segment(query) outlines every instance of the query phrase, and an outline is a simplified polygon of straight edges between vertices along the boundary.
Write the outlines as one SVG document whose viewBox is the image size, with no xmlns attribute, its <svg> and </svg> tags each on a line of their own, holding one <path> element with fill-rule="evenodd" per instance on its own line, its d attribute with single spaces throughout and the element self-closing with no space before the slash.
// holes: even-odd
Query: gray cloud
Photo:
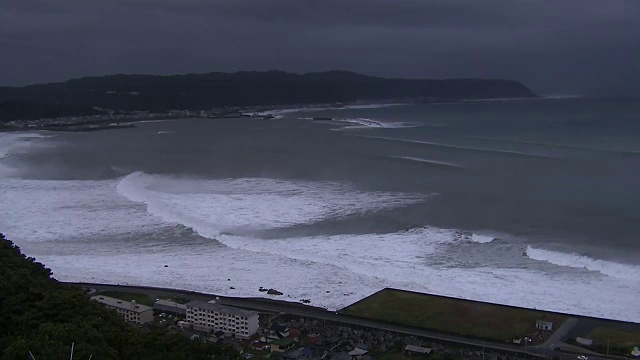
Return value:
<svg viewBox="0 0 640 360">
<path fill-rule="evenodd" d="M 118 73 L 150 73 L 163 74 L 195 72 L 279 69 L 298 72 L 344 69 L 375 75 L 417 78 L 477 77 L 508 78 L 522 81 L 540 93 L 618 94 L 640 91 L 640 25 L 637 19 L 640 14 L 640 0 L 371 0 L 116 0 L 107 1 L 67 0 L 5 0 L 0 5 L 0 86 L 64 80 L 72 77 Z"/>
</svg>

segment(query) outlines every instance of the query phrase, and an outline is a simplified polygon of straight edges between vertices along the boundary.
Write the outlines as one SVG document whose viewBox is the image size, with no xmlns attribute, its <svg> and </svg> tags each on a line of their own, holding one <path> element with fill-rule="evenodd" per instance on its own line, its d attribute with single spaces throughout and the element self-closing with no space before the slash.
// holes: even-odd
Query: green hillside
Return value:
<svg viewBox="0 0 640 360">
<path fill-rule="evenodd" d="M 0 359 L 27 359 L 29 351 L 39 360 L 46 359 L 68 359 L 71 342 L 75 342 L 74 358 L 83 359 L 132 359 L 209 359 L 235 359 L 239 356 L 234 350 L 191 340 L 177 334 L 170 334 L 161 328 L 140 329 L 127 324 L 120 316 L 92 301 L 78 288 L 64 286 L 52 277 L 51 271 L 35 260 L 22 254 L 19 248 L 0 234 Z"/>
</svg>

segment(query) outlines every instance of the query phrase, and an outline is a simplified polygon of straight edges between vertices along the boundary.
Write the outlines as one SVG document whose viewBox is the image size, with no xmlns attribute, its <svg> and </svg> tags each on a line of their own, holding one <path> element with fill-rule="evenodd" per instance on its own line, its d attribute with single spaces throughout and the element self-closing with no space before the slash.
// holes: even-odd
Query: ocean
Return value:
<svg viewBox="0 0 640 360">
<path fill-rule="evenodd" d="M 0 133 L 0 230 L 31 256 L 48 265 L 59 280 L 170 287 L 233 296 L 266 296 L 259 287 L 274 288 L 285 294 L 272 297 L 296 302 L 306 298 L 314 305 L 336 310 L 388 286 L 455 297 L 629 321 L 640 321 L 640 100 L 571 98 L 483 101 L 418 105 L 363 106 L 272 111 L 274 118 L 188 119 L 136 123 L 136 128 L 84 133 L 39 131 Z"/>
</svg>

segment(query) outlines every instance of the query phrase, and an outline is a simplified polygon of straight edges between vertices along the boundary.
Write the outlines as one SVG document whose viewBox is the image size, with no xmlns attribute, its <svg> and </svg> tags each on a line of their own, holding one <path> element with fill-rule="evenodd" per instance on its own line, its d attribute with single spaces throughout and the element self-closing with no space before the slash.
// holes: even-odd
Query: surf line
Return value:
<svg viewBox="0 0 640 360">
<path fill-rule="evenodd" d="M 420 158 L 421 157 L 399 156 L 383 156 L 386 158 L 393 159 L 402 160 L 430 165 L 446 168 L 455 169 L 461 170 L 466 169 L 464 166 L 453 163 L 435 160 Z"/>
<path fill-rule="evenodd" d="M 357 137 L 375 139 L 397 142 L 418 144 L 422 145 L 455 149 L 470 151 L 486 152 L 491 153 L 496 153 L 517 156 L 536 158 L 560 160 L 561 158 L 543 155 L 520 152 L 507 150 L 493 149 L 480 148 L 463 146 L 440 143 L 426 141 L 397 138 L 376 136 L 356 135 L 348 135 Z"/>
</svg>

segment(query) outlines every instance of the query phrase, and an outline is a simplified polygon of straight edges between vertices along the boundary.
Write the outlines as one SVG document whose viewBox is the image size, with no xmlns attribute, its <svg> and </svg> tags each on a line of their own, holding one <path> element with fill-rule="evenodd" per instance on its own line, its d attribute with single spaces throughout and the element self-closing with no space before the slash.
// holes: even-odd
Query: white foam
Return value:
<svg viewBox="0 0 640 360">
<path fill-rule="evenodd" d="M 15 177 L 20 175 L 20 169 L 13 164 L 2 163 L 3 160 L 7 160 L 13 155 L 17 155 L 30 152 L 35 148 L 39 146 L 44 146 L 44 144 L 36 141 L 38 139 L 54 137 L 51 135 L 44 135 L 39 133 L 17 132 L 12 132 L 6 133 L 0 132 L 0 177 Z"/>
<path fill-rule="evenodd" d="M 300 108 L 276 109 L 257 112 L 243 112 L 240 114 L 247 116 L 274 116 L 274 118 L 282 118 L 284 114 L 288 114 L 297 112 L 318 111 L 336 109 L 331 107 L 302 107 Z"/>
<path fill-rule="evenodd" d="M 456 231 L 427 227 L 419 229 L 389 234 L 373 234 L 322 236 L 275 240 L 267 240 L 226 235 L 218 237 L 220 242 L 232 248 L 246 250 L 261 254 L 265 253 L 284 256 L 301 261 L 327 264 L 343 268 L 347 271 L 367 276 L 379 276 L 387 280 L 402 283 L 415 281 L 416 274 L 424 271 L 424 257 L 433 254 L 440 245 L 452 243 L 457 239 Z M 416 284 L 410 286 L 415 288 Z"/>
<path fill-rule="evenodd" d="M 359 105 L 337 106 L 329 106 L 307 107 L 290 108 L 269 110 L 258 112 L 241 112 L 242 115 L 251 116 L 266 116 L 270 115 L 276 118 L 282 118 L 282 115 L 287 114 L 298 112 L 307 112 L 329 110 L 352 109 L 371 109 L 407 105 L 409 104 L 395 103 L 389 103 L 385 104 L 367 104 Z"/>
<path fill-rule="evenodd" d="M 417 157 L 399 156 L 387 156 L 390 158 L 399 159 L 417 162 L 448 167 L 460 169 L 464 169 L 464 167 L 460 165 L 453 163 L 440 161 L 421 158 Z"/>
<path fill-rule="evenodd" d="M 482 243 L 489 243 L 496 239 L 492 236 L 482 235 L 474 233 L 473 233 L 471 237 L 471 239 L 473 242 Z"/>
<path fill-rule="evenodd" d="M 288 227 L 295 225 L 311 223 L 331 218 L 339 218 L 359 213 L 372 212 L 410 204 L 425 200 L 425 195 L 387 192 L 370 193 L 358 191 L 345 184 L 330 182 L 319 182 L 297 181 L 258 178 L 203 180 L 157 176 L 136 172 L 125 177 L 117 186 L 118 192 L 133 201 L 144 203 L 150 212 L 167 221 L 183 224 L 193 228 L 202 235 L 208 237 L 215 237 L 222 232 L 232 232 L 240 229 L 247 230 Z"/>
<path fill-rule="evenodd" d="M 550 310 L 632 321 L 640 321 L 640 315 L 636 312 L 638 280 L 623 280 L 604 276 L 578 277 L 561 272 L 545 272 L 529 269 L 499 269 L 487 267 L 466 268 L 431 266 L 425 256 L 437 257 L 453 240 L 453 231 L 427 228 L 408 232 L 385 234 L 322 236 L 307 238 L 264 240 L 223 235 L 220 239 L 228 248 L 222 248 L 208 244 L 197 245 L 186 243 L 149 247 L 142 252 L 137 247 L 124 244 L 97 244 L 89 251 L 79 254 L 68 253 L 61 249 L 59 254 L 46 254 L 37 257 L 54 270 L 54 275 L 62 280 L 138 284 L 179 288 L 233 296 L 266 296 L 256 290 L 259 286 L 272 287 L 284 292 L 286 296 L 273 298 L 295 301 L 304 298 L 312 299 L 312 304 L 333 309 L 341 308 L 387 286 L 456 297 Z"/>
<path fill-rule="evenodd" d="M 400 122 L 385 122 L 377 120 L 366 118 L 336 118 L 329 121 L 337 122 L 341 122 L 351 124 L 355 124 L 355 126 L 347 126 L 342 129 L 365 128 L 399 128 L 416 127 L 420 125 L 414 123 Z"/>
<path fill-rule="evenodd" d="M 270 297 L 276 299 L 297 302 L 301 299 L 311 299 L 311 304 L 332 309 L 337 309 L 373 293 L 386 285 L 383 279 L 347 272 L 343 267 L 324 264 L 318 262 L 300 261 L 286 257 L 266 253 L 258 254 L 242 250 L 208 246 L 185 246 L 168 251 L 159 252 L 152 250 L 141 252 L 131 248 L 123 248 L 115 253 L 107 254 L 100 250 L 83 254 L 62 254 L 38 256 L 38 260 L 43 262 L 53 269 L 55 278 L 65 281 L 86 281 L 104 283 L 157 286 L 239 297 Z M 259 287 L 274 288 L 284 292 L 284 296 L 271 296 L 259 291 Z"/>
<path fill-rule="evenodd" d="M 22 147 L 29 146 L 31 140 L 36 139 L 54 137 L 35 133 L 12 132 L 6 133 L 0 132 L 0 159 L 7 157 L 11 155 L 12 151 L 16 150 Z"/>
<path fill-rule="evenodd" d="M 143 206 L 132 206 L 131 202 L 117 195 L 116 190 L 117 180 L 91 181 L 67 181 L 11 179 L 0 179 L 0 194 L 2 194 L 2 205 L 0 209 L 0 230 L 18 239 L 30 242 L 55 241 L 66 241 L 72 239 L 93 238 L 102 234 L 128 234 L 137 230 L 158 228 L 164 226 L 162 222 L 147 214 Z"/>
<path fill-rule="evenodd" d="M 272 287 L 286 293 L 281 299 L 295 301 L 308 297 L 314 305 L 335 309 L 345 306 L 384 287 L 394 287 L 464 298 L 631 321 L 640 321 L 640 315 L 637 311 L 637 290 L 640 280 L 633 276 L 621 278 L 579 269 L 565 270 L 558 265 L 528 260 L 525 268 L 456 267 L 443 264 L 449 256 L 448 248 L 470 245 L 460 240 L 457 231 L 426 227 L 421 229 L 387 234 L 348 234 L 280 239 L 258 239 L 246 236 L 220 234 L 220 228 L 258 225 L 265 228 L 308 222 L 361 211 L 375 211 L 390 202 L 395 206 L 423 200 L 412 195 L 393 193 L 363 193 L 341 183 L 266 179 L 241 179 L 201 180 L 134 173 L 122 179 L 103 181 L 64 181 L 0 179 L 0 192 L 3 196 L 3 205 L 0 209 L 0 228 L 27 253 L 52 268 L 57 278 L 70 281 L 88 281 L 170 287 L 234 296 L 266 296 L 256 290 L 261 286 Z M 215 237 L 220 242 L 193 236 L 153 235 L 165 229 L 183 229 L 177 223 L 192 227 L 206 236 Z"/>
<path fill-rule="evenodd" d="M 591 271 L 595 271 L 609 276 L 622 279 L 640 280 L 640 266 L 628 265 L 598 259 L 594 259 L 583 255 L 540 249 L 528 246 L 526 250 L 527 256 L 532 259 L 548 262 L 556 265 L 575 268 L 583 268 Z"/>
</svg>

